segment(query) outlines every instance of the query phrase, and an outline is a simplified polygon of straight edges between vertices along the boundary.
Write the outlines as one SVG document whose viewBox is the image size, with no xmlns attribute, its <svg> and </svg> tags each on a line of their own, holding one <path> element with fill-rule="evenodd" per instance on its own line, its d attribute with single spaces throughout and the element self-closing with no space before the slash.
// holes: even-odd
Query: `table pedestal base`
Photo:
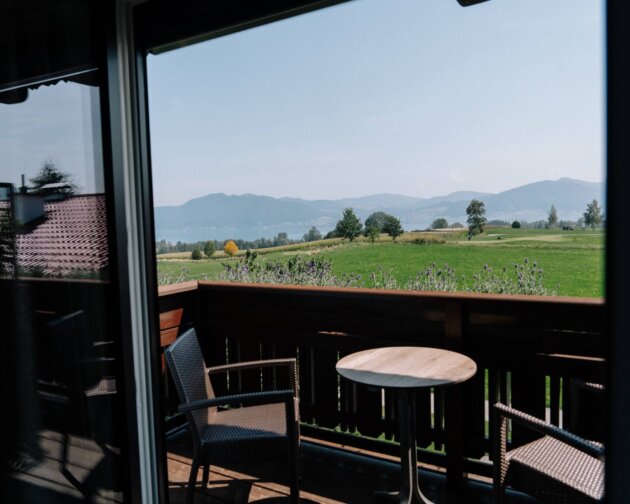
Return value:
<svg viewBox="0 0 630 504">
<path fill-rule="evenodd" d="M 377 497 L 403 504 L 434 504 L 425 497 L 418 486 L 417 465 L 416 425 L 415 404 L 415 395 L 413 390 L 397 389 L 397 395 L 401 460 L 401 490 L 397 492 L 378 492 Z"/>
</svg>

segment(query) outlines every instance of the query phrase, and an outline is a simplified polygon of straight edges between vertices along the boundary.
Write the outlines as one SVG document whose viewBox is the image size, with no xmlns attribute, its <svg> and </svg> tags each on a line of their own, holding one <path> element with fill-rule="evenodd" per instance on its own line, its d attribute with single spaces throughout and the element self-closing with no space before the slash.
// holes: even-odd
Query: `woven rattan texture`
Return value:
<svg viewBox="0 0 630 504">
<path fill-rule="evenodd" d="M 216 397 L 207 374 L 204 360 L 194 329 L 190 329 L 176 340 L 165 352 L 165 356 L 180 398 L 183 403 L 188 403 Z M 186 413 L 193 428 L 193 433 L 196 443 L 200 443 L 202 436 L 212 417 L 216 412 L 217 408 L 207 408 Z"/>
<path fill-rule="evenodd" d="M 186 413 L 190 423 L 194 426 L 193 437 L 196 452 L 200 463 L 211 464 L 244 460 L 271 460 L 286 455 L 287 445 L 287 423 L 285 402 L 229 409 L 221 411 L 216 408 L 203 408 Z M 215 397 L 194 328 L 190 329 L 175 341 L 164 353 L 180 398 L 184 404 Z M 275 361 L 264 361 L 261 366 L 273 364 L 289 364 L 293 382 L 295 382 L 295 360 L 279 359 Z M 212 368 L 212 372 L 225 371 L 250 367 L 254 364 L 237 364 L 219 368 Z M 299 436 L 296 398 L 294 398 L 295 417 L 291 420 L 296 424 L 296 436 L 290 443 L 299 443 Z M 244 401 L 250 398 L 250 394 L 240 394 Z"/>
<path fill-rule="evenodd" d="M 545 437 L 522 446 L 508 452 L 507 456 L 508 470 L 508 482 L 517 486 L 531 488 L 528 492 L 537 496 L 545 502 L 561 502 L 565 503 L 582 502 L 599 502 L 603 499 L 604 491 L 604 465 L 602 461 L 588 455 L 549 436 Z"/>
<path fill-rule="evenodd" d="M 603 502 L 604 496 L 604 467 L 603 454 L 600 459 L 590 455 L 581 450 L 604 453 L 602 445 L 581 438 L 520 411 L 497 404 L 494 414 L 498 415 L 499 441 L 494 449 L 493 462 L 498 465 L 495 475 L 495 503 L 504 502 L 504 487 L 508 485 L 536 497 L 545 503 L 575 504 Z M 549 434 L 527 444 L 507 451 L 507 416 L 520 424 L 536 430 L 540 429 Z"/>
<path fill-rule="evenodd" d="M 211 418 L 210 424 L 204 431 L 202 435 L 202 446 L 208 446 L 209 450 L 201 450 L 209 455 L 208 464 L 213 460 L 230 461 L 253 460 L 260 459 L 263 453 L 265 460 L 277 460 L 286 458 L 286 426 L 285 407 L 284 403 L 248 407 L 231 409 L 219 412 Z"/>
</svg>

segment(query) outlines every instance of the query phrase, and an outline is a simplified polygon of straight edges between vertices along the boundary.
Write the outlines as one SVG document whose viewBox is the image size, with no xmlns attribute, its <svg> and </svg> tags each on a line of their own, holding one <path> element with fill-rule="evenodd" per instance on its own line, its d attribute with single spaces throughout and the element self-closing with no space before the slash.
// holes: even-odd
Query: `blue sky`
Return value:
<svg viewBox="0 0 630 504">
<path fill-rule="evenodd" d="M 155 205 L 177 204 L 212 192 L 245 193 L 308 198 L 340 198 L 386 192 L 428 197 L 463 190 L 497 192 L 533 181 L 566 177 L 602 181 L 604 168 L 604 25 L 602 0 L 496 0 L 462 9 L 455 0 L 359 0 L 148 58 Z M 101 191 L 100 145 L 93 112 L 98 97 L 94 88 L 67 83 L 39 87 L 23 105 L 0 105 L 0 181 L 19 183 L 19 173 L 33 177 L 44 159 L 51 157 L 62 170 L 71 172 L 84 192 Z"/>
<path fill-rule="evenodd" d="M 84 194 L 104 191 L 102 153 L 99 106 L 99 90 L 95 87 L 62 81 L 54 85 L 44 85 L 34 90 L 29 90 L 28 99 L 22 103 L 10 105 L 0 104 L 0 182 L 12 183 L 17 187 L 21 185 L 21 174 L 25 175 L 27 184 L 37 173 L 46 159 L 52 160 L 61 171 L 71 174 L 73 180 Z"/>
<path fill-rule="evenodd" d="M 600 181 L 603 176 L 604 53 L 603 40 L 603 3 L 591 0 L 497 0 L 462 9 L 455 0 L 359 0 L 148 58 L 155 204 L 176 204 L 211 192 L 251 193 L 312 199 L 357 196 L 385 192 L 430 197 L 461 190 L 497 192 L 533 181 L 566 177 Z"/>
</svg>

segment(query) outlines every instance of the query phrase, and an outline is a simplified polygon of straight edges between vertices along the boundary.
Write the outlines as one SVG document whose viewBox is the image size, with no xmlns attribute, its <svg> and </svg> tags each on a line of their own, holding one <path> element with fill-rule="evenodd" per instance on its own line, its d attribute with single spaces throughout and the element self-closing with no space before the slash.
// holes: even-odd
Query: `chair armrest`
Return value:
<svg viewBox="0 0 630 504">
<path fill-rule="evenodd" d="M 207 368 L 207 372 L 210 374 L 214 374 L 224 372 L 260 368 L 281 366 L 283 365 L 292 366 L 296 366 L 296 359 L 292 358 L 288 358 L 286 359 L 272 359 L 255 361 L 251 361 L 229 364 Z"/>
<path fill-rule="evenodd" d="M 587 454 L 596 458 L 604 458 L 605 450 L 602 445 L 584 439 L 572 433 L 525 413 L 497 402 L 494 406 L 494 411 L 495 415 L 509 419 L 539 433 L 553 437 Z"/>
<path fill-rule="evenodd" d="M 295 393 L 297 393 L 296 358 L 282 358 L 280 359 L 270 359 L 255 361 L 249 361 L 223 365 L 207 368 L 206 370 L 209 375 L 232 371 L 238 371 L 251 369 L 284 366 L 288 366 L 291 386 Z"/>
<path fill-rule="evenodd" d="M 281 390 L 265 391 L 250 393 L 225 396 L 219 397 L 182 404 L 178 407 L 178 411 L 183 413 L 213 407 L 227 405 L 231 406 L 248 405 L 246 406 L 276 402 L 291 402 L 295 399 L 293 390 Z"/>
</svg>

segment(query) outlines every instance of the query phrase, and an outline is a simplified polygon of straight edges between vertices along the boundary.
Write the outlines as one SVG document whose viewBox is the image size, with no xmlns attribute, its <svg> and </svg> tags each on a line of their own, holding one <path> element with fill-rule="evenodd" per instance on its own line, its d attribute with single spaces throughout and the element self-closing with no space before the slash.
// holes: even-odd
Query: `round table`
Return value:
<svg viewBox="0 0 630 504">
<path fill-rule="evenodd" d="M 415 391 L 421 388 L 446 386 L 460 383 L 472 377 L 478 368 L 473 360 L 464 355 L 443 349 L 424 347 L 386 347 L 357 352 L 341 359 L 336 366 L 337 372 L 343 377 L 354 382 L 380 388 L 396 389 L 400 436 L 401 464 L 402 483 L 400 492 L 395 495 L 400 504 L 418 503 L 432 504 L 422 493 L 418 485 L 417 468 L 415 403 Z"/>
</svg>

